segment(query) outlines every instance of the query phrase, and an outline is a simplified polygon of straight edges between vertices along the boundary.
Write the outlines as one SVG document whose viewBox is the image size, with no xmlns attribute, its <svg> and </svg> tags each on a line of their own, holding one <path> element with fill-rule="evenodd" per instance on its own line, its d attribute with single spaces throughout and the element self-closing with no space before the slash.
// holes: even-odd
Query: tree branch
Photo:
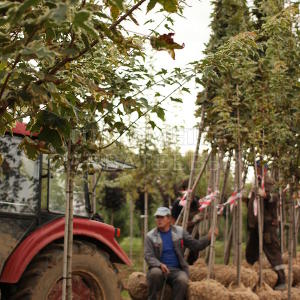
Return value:
<svg viewBox="0 0 300 300">
<path fill-rule="evenodd" d="M 152 107 L 147 110 L 142 114 L 134 121 L 126 127 L 126 129 L 121 132 L 117 138 L 110 143 L 100 148 L 101 150 L 107 148 L 113 144 L 126 132 L 135 124 L 136 124 L 138 120 L 147 114 L 156 107 L 162 103 L 167 99 L 174 93 L 184 85 L 188 80 L 189 79 L 185 79 L 181 84 L 165 97 L 160 101 Z"/>
<path fill-rule="evenodd" d="M 117 25 L 118 25 L 130 15 L 131 15 L 134 10 L 135 10 L 145 2 L 147 0 L 141 0 L 136 4 L 128 11 L 112 24 L 109 28 L 111 30 L 115 29 Z"/>
<path fill-rule="evenodd" d="M 96 45 L 99 43 L 99 40 L 95 40 L 89 45 L 90 46 L 83 49 L 83 50 L 79 52 L 79 54 L 71 58 L 69 57 L 64 58 L 64 59 L 56 64 L 49 72 L 49 73 L 53 75 L 54 74 L 62 67 L 67 63 L 77 59 L 84 55 Z M 110 26 L 109 29 L 113 31 L 116 27 L 118 25 L 130 15 L 135 10 L 147 0 L 141 0 L 136 4 L 127 12 L 123 15 Z"/>
</svg>

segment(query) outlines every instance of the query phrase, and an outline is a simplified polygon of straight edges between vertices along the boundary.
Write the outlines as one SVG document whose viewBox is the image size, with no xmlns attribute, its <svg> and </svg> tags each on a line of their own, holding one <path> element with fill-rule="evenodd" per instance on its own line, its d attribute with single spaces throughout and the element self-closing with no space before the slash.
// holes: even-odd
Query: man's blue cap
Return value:
<svg viewBox="0 0 300 300">
<path fill-rule="evenodd" d="M 165 207 L 161 207 L 157 208 L 157 209 L 154 215 L 155 216 L 164 216 L 171 215 L 171 212 L 169 208 Z"/>
</svg>

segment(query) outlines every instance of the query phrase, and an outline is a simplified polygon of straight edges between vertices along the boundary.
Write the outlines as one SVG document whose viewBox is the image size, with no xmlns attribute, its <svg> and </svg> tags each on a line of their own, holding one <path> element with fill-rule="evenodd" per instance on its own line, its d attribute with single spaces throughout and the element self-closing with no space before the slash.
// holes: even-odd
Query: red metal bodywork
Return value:
<svg viewBox="0 0 300 300">
<path fill-rule="evenodd" d="M 31 261 L 38 253 L 41 250 L 52 242 L 64 237 L 64 230 L 65 222 L 64 217 L 62 217 L 44 225 L 33 232 L 23 240 L 19 246 L 14 251 L 8 259 L 0 278 L 0 282 L 10 283 L 14 283 L 18 282 L 26 268 Z M 114 237 L 115 229 L 113 226 L 103 223 L 91 220 L 80 218 L 74 218 L 74 225 L 73 229 L 74 233 L 74 239 L 77 236 L 81 236 L 88 237 L 105 245 L 113 251 L 122 263 L 130 265 L 131 263 L 125 252 L 121 248 Z"/>
<path fill-rule="evenodd" d="M 30 136 L 38 137 L 38 133 L 32 133 L 28 130 L 26 130 L 26 128 L 27 124 L 19 122 L 16 122 L 16 126 L 12 129 L 13 133 L 17 135 Z"/>
</svg>

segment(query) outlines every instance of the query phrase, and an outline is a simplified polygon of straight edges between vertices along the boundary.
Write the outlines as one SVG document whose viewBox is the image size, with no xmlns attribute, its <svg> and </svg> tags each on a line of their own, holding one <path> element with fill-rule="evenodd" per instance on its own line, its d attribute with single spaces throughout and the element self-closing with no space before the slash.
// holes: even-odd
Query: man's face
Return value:
<svg viewBox="0 0 300 300">
<path fill-rule="evenodd" d="M 156 216 L 155 218 L 156 224 L 158 228 L 158 229 L 163 230 L 161 231 L 167 230 L 169 229 L 171 222 L 171 217 L 169 216 Z"/>
</svg>

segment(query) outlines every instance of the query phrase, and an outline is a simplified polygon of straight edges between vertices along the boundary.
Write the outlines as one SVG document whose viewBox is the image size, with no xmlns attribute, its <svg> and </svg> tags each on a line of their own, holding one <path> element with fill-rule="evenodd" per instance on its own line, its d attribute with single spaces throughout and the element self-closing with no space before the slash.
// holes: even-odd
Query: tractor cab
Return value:
<svg viewBox="0 0 300 300">
<path fill-rule="evenodd" d="M 62 260 L 64 229 L 64 223 L 66 174 L 63 167 L 54 167 L 51 155 L 42 155 L 35 161 L 28 159 L 19 146 L 25 135 L 30 135 L 25 124 L 18 123 L 12 134 L 0 137 L 0 152 L 2 156 L 2 162 L 0 166 L 0 238 L 2 242 L 0 248 L 0 287 L 2 291 L 2 298 L 10 299 L 12 291 L 16 294 L 19 289 L 26 289 L 27 273 L 31 274 L 38 258 L 48 252 L 62 259 L 52 271 L 55 275 L 49 273 L 50 282 L 43 286 L 48 278 L 38 278 L 36 284 L 37 288 L 41 289 L 41 295 L 36 291 L 32 293 L 29 299 L 60 299 Z M 77 299 L 115 299 L 115 293 L 119 294 L 118 284 L 106 279 L 115 275 L 110 273 L 113 269 L 109 265 L 115 262 L 130 264 L 128 257 L 118 244 L 115 238 L 117 230 L 112 226 L 103 223 L 99 217 L 95 218 L 96 208 L 96 200 L 94 192 L 102 171 L 132 169 L 131 165 L 114 161 L 104 160 L 97 165 L 97 172 L 92 175 L 81 173 L 75 176 L 74 199 L 74 225 L 73 225 L 75 252 L 74 272 L 79 275 L 74 276 L 76 283 L 73 288 L 82 286 L 81 290 L 73 292 Z M 107 265 L 107 276 L 104 278 L 101 272 L 96 268 L 94 263 L 81 265 L 83 255 L 82 251 L 97 251 L 96 259 Z M 28 299 L 21 292 L 19 297 L 13 299 Z M 45 277 L 50 271 L 48 267 L 44 272 Z M 87 245 L 77 248 L 77 243 Z M 87 284 L 91 289 L 88 293 L 82 292 L 88 290 Z M 54 245 L 59 245 L 57 250 L 53 250 Z M 81 270 L 76 272 L 76 265 Z M 88 268 L 85 273 L 83 268 Z M 91 259 L 86 257 L 85 261 Z M 86 247 L 95 249 L 89 250 Z M 75 264 L 78 258 L 78 265 Z M 102 298 L 98 296 L 102 293 Z"/>
</svg>

